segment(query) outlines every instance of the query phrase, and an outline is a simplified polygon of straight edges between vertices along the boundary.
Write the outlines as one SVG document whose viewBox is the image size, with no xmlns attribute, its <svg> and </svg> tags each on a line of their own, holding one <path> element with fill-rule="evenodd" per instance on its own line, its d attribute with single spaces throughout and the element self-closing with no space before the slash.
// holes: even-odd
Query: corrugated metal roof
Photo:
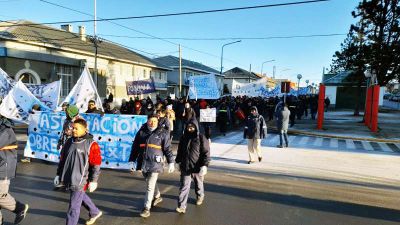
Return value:
<svg viewBox="0 0 400 225">
<path fill-rule="evenodd" d="M 36 42 L 39 44 L 46 44 L 47 47 L 59 48 L 76 50 L 84 52 L 87 54 L 94 54 L 94 45 L 90 40 L 91 36 L 87 35 L 86 37 L 86 41 L 82 40 L 79 34 L 66 31 L 47 26 L 34 23 L 29 21 L 20 20 L 13 22 L 0 22 L 0 38 L 7 39 L 11 39 L 21 41 Z M 124 60 L 153 67 L 170 70 L 170 68 L 161 65 L 147 57 L 113 42 L 103 39 L 98 45 L 98 57 L 110 57 L 116 60 Z M 12 26 L 16 24 L 23 24 L 27 26 Z"/>
<path fill-rule="evenodd" d="M 257 75 L 253 73 L 238 67 L 236 67 L 224 72 L 225 78 L 242 78 L 249 79 L 249 76 L 252 79 L 259 79 L 261 78 Z"/>
<path fill-rule="evenodd" d="M 200 63 L 184 59 L 182 59 L 182 67 L 185 67 L 189 69 L 197 70 L 205 72 L 219 74 L 219 71 L 207 66 Z M 158 58 L 154 58 L 153 60 L 163 65 L 168 66 L 173 68 L 175 67 L 179 67 L 179 58 L 174 56 L 169 55 L 169 56 L 160 57 Z"/>
</svg>

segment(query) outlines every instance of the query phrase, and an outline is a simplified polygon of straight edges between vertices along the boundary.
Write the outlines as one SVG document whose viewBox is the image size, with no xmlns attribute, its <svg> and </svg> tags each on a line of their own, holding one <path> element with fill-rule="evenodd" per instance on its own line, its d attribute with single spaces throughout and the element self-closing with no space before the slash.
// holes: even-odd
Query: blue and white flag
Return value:
<svg viewBox="0 0 400 225">
<path fill-rule="evenodd" d="M 12 88 L 15 84 L 17 82 L 10 77 L 8 75 L 5 71 L 0 68 L 0 98 L 2 98 L 2 99 L 10 92 Z"/>
<path fill-rule="evenodd" d="M 97 91 L 97 89 L 90 74 L 89 70 L 86 65 L 80 77 L 75 85 L 63 102 L 59 105 L 58 110 L 61 111 L 61 106 L 64 101 L 71 105 L 75 105 L 78 107 L 80 114 L 86 111 L 88 107 L 89 100 L 95 100 L 96 102 L 97 109 L 104 111 L 102 105 L 101 99 Z"/>
<path fill-rule="evenodd" d="M 32 113 L 32 107 L 36 104 L 40 106 L 40 110 L 45 111 L 50 111 L 51 109 L 49 108 L 32 94 L 28 89 L 22 82 L 23 81 L 18 81 L 8 94 L 3 100 L 0 106 L 0 114 L 5 117 L 19 122 L 28 123 L 28 118 L 31 111 Z"/>
<path fill-rule="evenodd" d="M 26 85 L 27 87 L 35 97 L 36 97 L 51 109 L 55 110 L 58 104 L 60 92 L 61 80 L 46 84 L 35 85 L 37 84 L 28 84 Z"/>
<path fill-rule="evenodd" d="M 108 114 L 102 116 L 98 114 L 84 114 L 80 114 L 88 123 L 89 132 L 94 136 L 93 138 L 99 145 L 101 150 L 102 160 L 101 166 L 104 168 L 129 169 L 128 162 L 133 141 L 138 131 L 147 120 L 147 116 L 118 115 Z M 64 112 L 58 112 L 54 113 L 46 112 L 39 112 L 30 116 L 30 122 L 28 130 L 28 138 L 24 153 L 26 157 L 36 158 L 58 163 L 60 153 L 57 149 L 57 145 L 62 129 L 66 117 Z"/>
<path fill-rule="evenodd" d="M 195 80 L 191 79 L 189 81 L 189 96 L 194 96 L 197 102 L 198 97 L 197 95 L 197 91 L 195 85 L 194 86 L 194 81 Z"/>
<path fill-rule="evenodd" d="M 216 99 L 220 98 L 220 92 L 218 89 L 217 83 L 214 74 L 209 74 L 207 75 L 190 76 L 189 79 L 188 77 L 190 86 L 189 97 L 192 99 L 198 98 L 203 99 Z"/>
</svg>

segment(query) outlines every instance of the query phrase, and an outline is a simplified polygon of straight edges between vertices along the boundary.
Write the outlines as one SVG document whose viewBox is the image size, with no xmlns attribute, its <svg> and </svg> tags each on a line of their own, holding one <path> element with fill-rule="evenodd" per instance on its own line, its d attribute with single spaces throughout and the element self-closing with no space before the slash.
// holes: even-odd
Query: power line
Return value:
<svg viewBox="0 0 400 225">
<path fill-rule="evenodd" d="M 224 12 L 233 11 L 246 10 L 264 8 L 265 8 L 288 6 L 306 4 L 322 2 L 331 1 L 329 0 L 310 0 L 308 1 L 303 1 L 284 3 L 272 4 L 253 6 L 244 7 L 230 8 L 223 9 L 207 10 L 199 11 L 183 12 L 175 13 L 159 14 L 143 16 L 135 16 L 123 17 L 109 18 L 97 19 L 96 21 L 100 22 L 105 21 L 128 20 L 133 19 L 154 18 L 159 17 L 163 17 L 178 16 L 187 15 L 202 14 L 211 13 Z M 66 21 L 50 22 L 40 23 L 43 25 L 61 24 L 68 23 L 68 24 L 75 23 L 83 23 L 92 22 L 95 20 L 75 20 L 71 21 Z"/>
<path fill-rule="evenodd" d="M 108 22 L 115 25 L 122 27 L 129 30 L 143 34 L 150 37 L 154 39 L 156 39 L 178 46 L 179 44 L 153 35 L 140 31 L 137 30 L 111 21 L 106 21 Z M 93 15 L 74 9 L 64 6 L 54 3 L 44 0 L 38 0 L 58 7 L 59 7 L 77 12 L 81 14 L 90 16 L 92 17 Z M 181 47 L 197 52 L 207 55 L 217 58 L 221 57 L 219 56 L 217 56 L 207 52 L 202 51 L 189 47 L 182 45 L 181 46 Z M 236 64 L 241 64 L 239 63 L 234 61 L 227 58 L 224 60 L 232 62 Z M 99 17 L 99 19 L 103 19 L 101 18 Z"/>
<path fill-rule="evenodd" d="M 301 38 L 322 37 L 341 36 L 348 35 L 344 33 L 334 33 L 332 34 L 321 34 L 301 35 L 281 36 L 259 37 L 237 37 L 205 38 L 198 38 L 176 37 L 164 37 L 161 39 L 177 40 L 198 41 L 212 41 L 233 40 L 261 40 L 280 39 L 284 39 Z M 100 34 L 101 36 L 116 37 L 124 38 L 139 39 L 155 39 L 150 37 L 137 36 L 113 35 L 109 34 Z"/>
</svg>

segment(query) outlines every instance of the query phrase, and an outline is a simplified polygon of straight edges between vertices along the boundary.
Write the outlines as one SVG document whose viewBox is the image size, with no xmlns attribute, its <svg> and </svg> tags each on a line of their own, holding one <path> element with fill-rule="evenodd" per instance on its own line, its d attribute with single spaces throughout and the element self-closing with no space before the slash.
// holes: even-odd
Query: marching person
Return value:
<svg viewBox="0 0 400 225">
<path fill-rule="evenodd" d="M 191 180 L 194 179 L 195 191 L 197 198 L 196 205 L 201 205 L 204 200 L 204 176 L 206 175 L 208 166 L 210 161 L 210 147 L 209 142 L 205 136 L 199 133 L 199 127 L 197 121 L 194 119 L 188 122 L 185 130 L 180 140 L 175 161 L 179 166 L 181 172 L 180 179 L 180 183 L 178 203 L 176 210 L 179 213 L 186 213 L 187 202 L 190 190 Z"/>
<path fill-rule="evenodd" d="M 101 110 L 97 108 L 95 100 L 91 99 L 93 100 L 89 100 L 88 104 L 88 108 L 86 112 L 84 113 L 93 113 L 97 114 L 104 115 L 104 112 Z"/>
<path fill-rule="evenodd" d="M 63 125 L 62 132 L 59 139 L 57 146 L 57 150 L 60 151 L 60 155 L 62 155 L 62 151 L 63 147 L 67 140 L 73 136 L 73 125 L 74 121 L 80 118 L 79 113 L 79 109 L 74 105 L 68 105 L 66 109 L 65 108 L 66 118 Z M 55 186 L 55 190 L 64 186 L 62 182 L 58 181 L 56 185 Z"/>
<path fill-rule="evenodd" d="M 175 166 L 174 168 L 173 154 L 170 148 L 169 132 L 165 129 L 158 126 L 158 120 L 157 116 L 153 114 L 148 117 L 147 123 L 142 126 L 137 133 L 134 140 L 129 160 L 132 172 L 136 170 L 141 170 L 144 178 L 145 178 L 147 187 L 144 202 L 144 207 L 140 215 L 141 217 L 146 218 L 150 216 L 150 210 L 152 206 L 155 206 L 162 201 L 161 194 L 158 188 L 157 183 L 158 175 L 164 171 L 164 156 L 166 157 L 168 164 L 168 173 L 174 172 Z"/>
<path fill-rule="evenodd" d="M 168 137 L 170 134 L 170 123 L 167 117 L 166 118 L 166 114 L 165 110 L 161 109 L 159 110 L 157 110 L 156 113 L 158 120 L 158 126 L 164 129 L 168 132 Z"/>
<path fill-rule="evenodd" d="M 86 221 L 86 225 L 94 224 L 97 219 L 102 216 L 102 212 L 96 207 L 90 198 L 85 192 L 87 190 L 90 192 L 96 191 L 98 184 L 97 182 L 100 174 L 100 166 L 102 160 L 100 146 L 93 140 L 93 136 L 89 132 L 88 134 L 87 123 L 83 118 L 77 118 L 73 123 L 73 137 L 68 139 L 61 152 L 59 166 L 58 164 L 57 175 L 54 180 L 54 184 L 57 185 L 61 181 L 70 192 L 70 197 L 69 208 L 67 214 L 66 225 L 77 225 L 79 219 L 81 206 L 83 205 L 89 212 L 90 219 Z"/>
<path fill-rule="evenodd" d="M 258 161 L 260 162 L 262 161 L 261 148 L 261 139 L 265 139 L 267 132 L 267 125 L 262 115 L 259 114 L 256 106 L 252 106 L 250 109 L 250 114 L 247 118 L 245 125 L 244 132 L 244 139 L 248 139 L 248 143 L 249 159 L 248 164 L 254 163 L 253 156 L 255 152 L 258 156 Z"/>
<path fill-rule="evenodd" d="M 10 181 L 11 179 L 15 178 L 16 174 L 17 158 L 17 142 L 15 134 L 13 130 L 9 121 L 5 117 L 0 116 L 0 160 L 1 164 L 0 169 L 0 209 L 5 209 L 10 211 L 16 214 L 14 224 L 19 224 L 26 216 L 29 206 L 20 202 L 15 200 L 13 196 L 9 193 Z M 3 220 L 2 215 L 0 211 L 0 224 L 3 224 Z"/>
<path fill-rule="evenodd" d="M 291 112 L 290 111 L 288 108 L 287 104 L 285 103 L 283 109 L 282 107 L 281 111 L 277 113 L 277 127 L 280 139 L 280 145 L 276 146 L 279 148 L 283 148 L 283 137 L 281 136 L 284 136 L 285 142 L 285 147 L 288 147 L 288 138 L 287 133 L 289 125 L 289 120 Z"/>
</svg>

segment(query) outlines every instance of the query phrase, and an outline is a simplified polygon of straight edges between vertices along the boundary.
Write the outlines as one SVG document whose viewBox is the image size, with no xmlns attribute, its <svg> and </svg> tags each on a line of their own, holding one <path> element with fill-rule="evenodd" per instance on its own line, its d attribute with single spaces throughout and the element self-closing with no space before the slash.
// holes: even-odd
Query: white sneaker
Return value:
<svg viewBox="0 0 400 225">
<path fill-rule="evenodd" d="M 97 219 L 102 216 L 103 212 L 102 214 L 102 211 L 100 211 L 99 214 L 98 214 L 94 217 L 93 217 L 86 221 L 86 225 L 90 225 L 94 224 Z"/>
</svg>

